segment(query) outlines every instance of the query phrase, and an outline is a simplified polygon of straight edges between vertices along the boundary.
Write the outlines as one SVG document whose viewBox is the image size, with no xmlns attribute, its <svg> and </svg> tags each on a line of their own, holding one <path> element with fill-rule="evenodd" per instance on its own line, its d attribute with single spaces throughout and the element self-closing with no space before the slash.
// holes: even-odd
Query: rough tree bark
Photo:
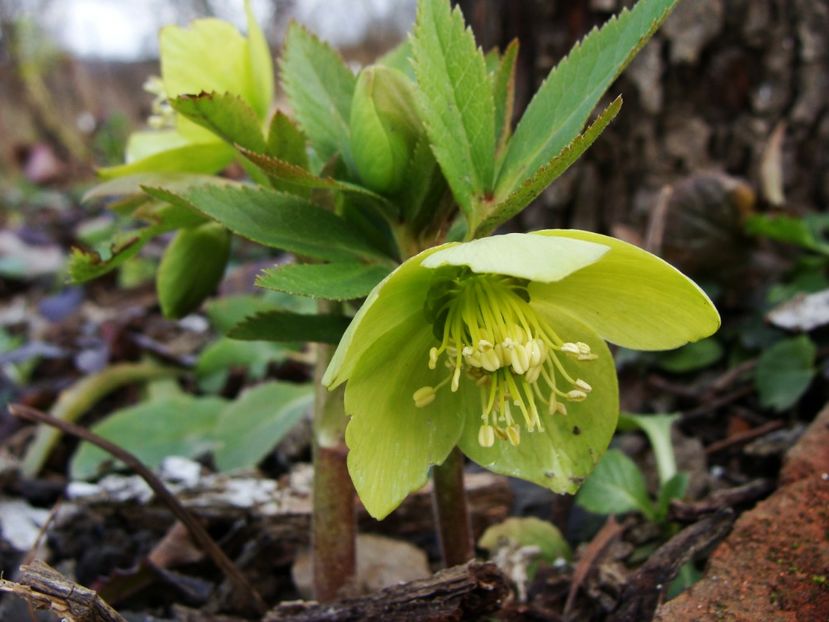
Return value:
<svg viewBox="0 0 829 622">
<path fill-rule="evenodd" d="M 584 158 L 550 188 L 519 218 L 522 227 L 570 226 L 608 232 L 619 222 L 644 228 L 661 188 L 709 169 L 748 181 L 766 205 L 781 202 L 775 191 L 775 156 L 781 157 L 783 202 L 788 210 L 825 209 L 829 199 L 829 2 L 822 0 L 685 0 L 610 92 L 624 94 L 623 112 Z M 520 36 L 522 45 L 517 110 L 526 106 L 527 96 L 579 38 L 633 0 L 585 0 L 557 1 L 461 0 L 461 4 L 483 47 L 506 44 L 513 36 Z M 777 153 L 772 138 L 777 127 L 782 127 L 782 147 Z M 732 209 L 721 204 L 707 209 Z M 763 173 L 764 156 L 769 164 Z"/>
</svg>

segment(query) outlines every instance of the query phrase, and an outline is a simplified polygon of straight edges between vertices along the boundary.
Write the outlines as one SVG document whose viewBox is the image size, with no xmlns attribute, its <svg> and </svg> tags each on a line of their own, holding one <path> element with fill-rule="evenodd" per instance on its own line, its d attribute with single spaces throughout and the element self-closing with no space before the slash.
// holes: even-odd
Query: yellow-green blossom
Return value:
<svg viewBox="0 0 829 622">
<path fill-rule="evenodd" d="M 240 97 L 256 114 L 263 123 L 269 113 L 273 95 L 273 68 L 268 45 L 247 1 L 245 5 L 247 14 L 248 37 L 243 37 L 232 24 L 215 18 L 197 19 L 187 27 L 165 26 L 160 33 L 161 77 L 153 76 L 143 86 L 154 98 L 148 124 L 150 128 L 130 134 L 126 150 L 126 164 L 98 170 L 102 177 L 109 178 L 145 172 L 174 172 L 215 173 L 225 167 L 236 155 L 233 147 L 208 130 L 175 113 L 167 102 L 180 95 L 215 92 L 219 94 L 231 93 Z"/>
<path fill-rule="evenodd" d="M 373 290 L 347 331 L 322 381 L 332 388 L 346 381 L 345 406 L 351 418 L 346 432 L 350 473 L 363 503 L 374 517 L 383 517 L 426 481 L 430 465 L 441 463 L 456 444 L 470 458 L 492 471 L 533 481 L 557 492 L 574 492 L 604 452 L 615 429 L 618 412 L 618 391 L 614 364 L 605 340 L 630 348 L 654 350 L 674 348 L 712 334 L 719 327 L 719 316 L 707 296 L 690 280 L 661 259 L 624 242 L 590 232 L 555 230 L 523 234 L 510 234 L 432 248 L 405 262 Z"/>
</svg>

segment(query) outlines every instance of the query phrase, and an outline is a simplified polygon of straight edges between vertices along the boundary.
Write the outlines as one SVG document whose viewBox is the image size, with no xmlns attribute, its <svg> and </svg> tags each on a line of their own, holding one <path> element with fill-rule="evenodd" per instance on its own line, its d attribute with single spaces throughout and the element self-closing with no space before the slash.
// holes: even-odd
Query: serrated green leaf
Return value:
<svg viewBox="0 0 829 622">
<path fill-rule="evenodd" d="M 196 227 L 207 222 L 202 215 L 195 211 L 188 204 L 176 205 L 159 202 L 166 200 L 166 189 L 151 189 L 153 199 L 158 197 L 158 201 L 143 202 L 132 212 L 131 217 L 137 220 L 147 222 L 149 226 L 118 233 L 109 244 L 108 248 L 90 251 L 74 248 L 68 263 L 68 272 L 71 280 L 79 283 L 95 279 L 120 266 L 137 255 L 146 243 L 154 237 L 179 228 Z M 122 182 L 126 182 L 129 178 L 123 178 L 103 185 L 118 185 Z M 219 182 L 218 178 L 196 176 L 199 178 Z M 132 186 L 133 181 L 129 181 L 128 186 Z M 182 183 L 181 188 L 188 187 Z"/>
<path fill-rule="evenodd" d="M 761 405 L 775 410 L 782 411 L 794 405 L 807 390 L 816 372 L 814 366 L 816 354 L 816 347 L 809 337 L 802 335 L 797 337 L 782 340 L 763 352 L 758 362 L 755 373 L 755 384 L 758 391 Z"/>
<path fill-rule="evenodd" d="M 607 22 L 601 29 L 594 29 L 553 69 L 528 106 L 510 142 L 497 178 L 496 193 L 501 196 L 510 194 L 575 139 L 581 131 L 590 114 L 605 92 L 666 18 L 679 0 L 640 0 L 632 10 L 623 9 L 621 13 Z"/>
<path fill-rule="evenodd" d="M 306 137 L 295 123 L 281 111 L 277 110 L 271 121 L 268 132 L 266 154 L 274 158 L 298 166 L 304 169 L 308 169 L 308 158 L 306 148 Z"/>
<path fill-rule="evenodd" d="M 384 278 L 391 272 L 391 267 L 353 263 L 330 263 L 328 264 L 290 264 L 264 270 L 257 278 L 256 285 L 263 288 L 272 289 L 298 295 L 331 300 L 348 300 L 366 296 Z"/>
<path fill-rule="evenodd" d="M 237 144 L 249 150 L 260 153 L 266 151 L 266 145 L 256 113 L 240 96 L 230 93 L 202 92 L 196 95 L 185 94 L 170 100 L 170 105 L 179 113 L 232 145 Z"/>
<path fill-rule="evenodd" d="M 431 150 L 427 136 L 422 136 L 416 145 L 406 173 L 407 182 L 397 198 L 402 207 L 405 222 L 409 224 L 413 231 L 418 231 L 425 227 L 441 225 L 440 212 L 450 210 L 451 197 L 445 180 Z"/>
<path fill-rule="evenodd" d="M 337 152 L 341 153 L 345 162 L 351 165 L 349 130 L 350 107 L 356 79 L 337 52 L 310 33 L 298 23 L 293 23 L 287 32 L 281 66 L 283 86 L 293 109 L 302 128 L 321 160 L 326 161 Z"/>
<path fill-rule="evenodd" d="M 214 454 L 215 463 L 220 472 L 255 467 L 309 411 L 313 400 L 313 386 L 309 384 L 301 385 L 282 382 L 269 382 L 244 391 L 235 401 L 222 412 L 217 422 L 214 434 L 218 442 Z"/>
<path fill-rule="evenodd" d="M 157 468 L 167 456 L 176 456 L 194 458 L 214 447 L 213 430 L 220 414 L 226 405 L 226 401 L 218 398 L 194 398 L 181 394 L 174 397 L 161 398 L 117 411 L 92 427 L 92 431 L 136 455 L 149 468 Z M 70 462 L 70 473 L 73 479 L 87 479 L 97 476 L 107 465 L 112 463 L 112 457 L 102 450 L 87 443 L 82 443 Z"/>
<path fill-rule="evenodd" d="M 547 162 L 536 169 L 517 186 L 508 188 L 499 185 L 492 205 L 487 207 L 474 237 L 481 237 L 518 213 L 540 194 L 545 188 L 568 169 L 593 143 L 597 139 L 619 112 L 623 100 L 619 97 L 601 113 L 585 132 L 579 135 Z"/>
<path fill-rule="evenodd" d="M 299 196 L 305 196 L 305 191 L 315 189 L 327 190 L 337 192 L 362 195 L 370 199 L 372 203 L 382 213 L 391 218 L 397 214 L 397 207 L 391 202 L 380 195 L 362 186 L 337 180 L 330 177 L 320 177 L 299 166 L 270 156 L 248 151 L 240 148 L 241 153 L 263 171 L 277 186 L 281 185 L 286 191 Z"/>
<path fill-rule="evenodd" d="M 593 472 L 586 480 L 576 497 L 576 503 L 591 512 L 602 514 L 619 514 L 637 510 L 650 519 L 654 519 L 654 506 L 647 492 L 644 476 L 634 462 L 620 450 L 611 449 L 606 452 Z"/>
<path fill-rule="evenodd" d="M 335 261 L 350 260 L 361 257 L 385 257 L 379 252 L 372 248 L 343 219 L 332 213 L 319 208 L 302 198 L 259 187 L 235 184 L 221 187 L 209 186 L 198 186 L 180 194 L 168 192 L 162 193 L 166 200 L 188 205 L 220 223 L 238 235 L 267 246 L 320 259 Z"/>
<path fill-rule="evenodd" d="M 472 31 L 466 28 L 459 9 L 451 10 L 447 0 L 424 0 L 418 4 L 418 13 L 412 41 L 415 72 L 419 88 L 418 105 L 435 155 L 459 205 L 468 218 L 475 221 L 474 204 L 491 190 L 493 182 L 495 150 L 495 105 L 493 100 L 492 79 L 487 71 L 483 53 L 477 48 Z"/>
<path fill-rule="evenodd" d="M 316 304 L 311 300 L 278 292 L 269 292 L 264 295 L 257 295 L 249 294 L 224 296 L 210 300 L 205 305 L 205 311 L 213 328 L 219 332 L 225 334 L 248 316 L 265 311 L 286 310 L 301 313 L 312 313 L 316 308 Z"/>
<path fill-rule="evenodd" d="M 223 226 L 211 222 L 194 228 L 181 229 L 167 247 L 160 263 L 156 280 L 156 287 L 160 305 L 164 315 L 169 318 L 180 318 L 195 310 L 209 294 L 215 290 L 223 276 L 230 252 L 231 235 Z"/>
<path fill-rule="evenodd" d="M 103 255 L 95 251 L 87 251 L 77 248 L 73 248 L 67 265 L 67 269 L 70 280 L 75 283 L 83 283 L 98 278 L 120 266 L 130 259 L 136 256 L 151 238 L 164 232 L 164 228 L 159 226 L 152 226 L 125 233 L 121 233 L 111 242 L 107 253 Z"/>
<path fill-rule="evenodd" d="M 338 315 L 322 314 L 310 315 L 300 314 L 283 311 L 272 311 L 260 313 L 246 319 L 229 331 L 228 336 L 234 339 L 247 340 L 257 340 L 294 343 L 304 341 L 337 344 L 341 338 L 350 321 L 348 317 Z"/>
<path fill-rule="evenodd" d="M 493 78 L 493 92 L 495 107 L 495 135 L 499 152 L 505 147 L 512 131 L 511 124 L 513 112 L 515 91 L 515 75 L 516 63 L 519 51 L 519 40 L 513 39 L 499 59 Z"/>
</svg>

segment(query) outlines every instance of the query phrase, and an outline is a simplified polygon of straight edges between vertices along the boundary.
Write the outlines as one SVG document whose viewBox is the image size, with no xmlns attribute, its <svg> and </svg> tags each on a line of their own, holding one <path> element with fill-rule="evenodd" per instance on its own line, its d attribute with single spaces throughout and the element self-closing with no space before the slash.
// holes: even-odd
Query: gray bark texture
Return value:
<svg viewBox="0 0 829 622">
<path fill-rule="evenodd" d="M 550 187 L 519 219 L 523 229 L 566 225 L 614 234 L 621 223 L 643 237 L 662 190 L 669 185 L 676 191 L 670 203 L 684 206 L 685 222 L 667 222 L 665 242 L 673 242 L 684 237 L 700 242 L 700 227 L 720 236 L 749 212 L 775 206 L 795 211 L 824 210 L 829 202 L 829 6 L 828 0 L 684 0 L 610 91 L 609 96 L 624 95 L 624 105 L 617 119 L 580 162 Z M 584 34 L 633 1 L 606 0 L 541 1 L 461 0 L 461 6 L 484 48 L 503 46 L 516 35 L 521 39 L 516 108 L 518 115 L 547 73 Z"/>
</svg>

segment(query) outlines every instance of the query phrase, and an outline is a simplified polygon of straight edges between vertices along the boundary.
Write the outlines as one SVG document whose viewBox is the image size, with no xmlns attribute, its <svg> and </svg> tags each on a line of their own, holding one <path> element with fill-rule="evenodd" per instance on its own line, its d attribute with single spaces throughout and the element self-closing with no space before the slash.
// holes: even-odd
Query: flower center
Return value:
<svg viewBox="0 0 829 622">
<path fill-rule="evenodd" d="M 564 401 L 583 401 L 593 389 L 586 381 L 570 377 L 558 357 L 564 355 L 583 362 L 597 358 L 586 343 L 564 342 L 537 314 L 530 304 L 527 281 L 502 275 L 473 273 L 467 269 L 450 268 L 440 270 L 428 294 L 424 309 L 441 344 L 430 349 L 428 363 L 430 369 L 435 369 L 442 357 L 450 374 L 435 386 L 423 386 L 413 393 L 413 399 L 417 407 L 426 407 L 436 399 L 438 391 L 448 384 L 454 393 L 463 381 L 474 382 L 480 389 L 482 415 L 478 440 L 483 447 L 491 447 L 497 438 L 518 446 L 520 439 L 520 420 L 529 432 L 544 430 L 539 412 L 544 409 L 550 415 L 567 413 Z"/>
</svg>

